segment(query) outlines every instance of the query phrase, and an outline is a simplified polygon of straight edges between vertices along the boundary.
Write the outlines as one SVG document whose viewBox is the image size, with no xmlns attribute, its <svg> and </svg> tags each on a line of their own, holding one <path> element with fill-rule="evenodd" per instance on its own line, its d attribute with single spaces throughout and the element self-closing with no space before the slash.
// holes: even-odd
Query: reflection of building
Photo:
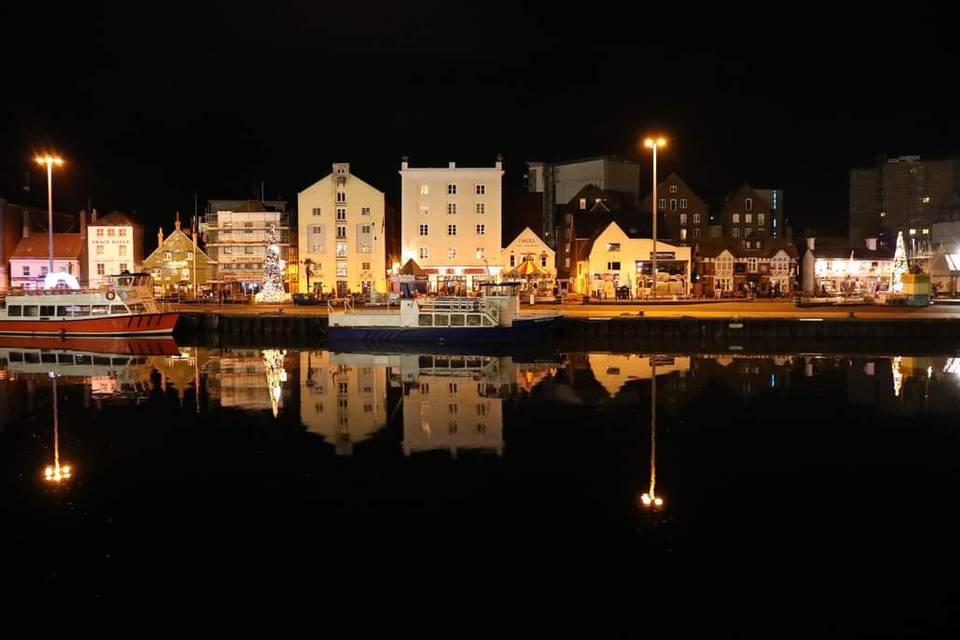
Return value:
<svg viewBox="0 0 960 640">
<path fill-rule="evenodd" d="M 493 168 L 457 168 L 453 162 L 446 168 L 412 168 L 403 160 L 401 171 L 402 264 L 414 259 L 428 277 L 431 288 L 453 293 L 469 291 L 482 282 L 495 279 L 500 272 L 502 162 L 498 159 Z"/>
<path fill-rule="evenodd" d="M 208 369 L 208 393 L 210 398 L 218 402 L 221 407 L 229 407 L 250 410 L 273 411 L 274 401 L 280 406 L 285 405 L 291 391 L 288 385 L 280 384 L 278 398 L 273 395 L 277 391 L 268 387 L 267 370 L 263 351 L 256 349 L 231 349 L 212 361 Z"/>
<path fill-rule="evenodd" d="M 625 383 L 632 380 L 651 380 L 653 373 L 653 365 L 655 365 L 657 376 L 661 376 L 676 372 L 686 372 L 690 370 L 690 356 L 654 355 L 599 353 L 589 353 L 587 359 L 591 370 L 594 376 L 611 397 L 616 396 Z"/>
<path fill-rule="evenodd" d="M 214 264 L 203 251 L 199 249 L 191 238 L 182 231 L 178 213 L 176 218 L 174 231 L 164 240 L 161 228 L 158 234 L 158 247 L 143 261 L 143 269 L 153 275 L 155 286 L 160 288 L 164 296 L 182 290 L 194 292 L 194 285 L 198 290 L 214 276 Z"/>
<path fill-rule="evenodd" d="M 337 364 L 331 362 L 331 354 L 327 351 L 300 351 L 300 413 L 302 422 L 310 432 L 322 435 L 327 442 L 334 445 L 338 455 L 352 455 L 354 445 L 363 441 L 385 425 L 387 420 L 387 381 L 386 368 L 369 362 L 358 361 L 354 364 L 345 364 L 342 355 Z"/>
<path fill-rule="evenodd" d="M 349 163 L 334 163 L 332 173 L 300 192 L 298 203 L 299 258 L 301 262 L 299 292 L 335 290 L 341 296 L 349 292 L 385 291 L 385 217 L 384 194 L 351 173 Z M 310 287 L 307 286 L 309 268 Z"/>
</svg>

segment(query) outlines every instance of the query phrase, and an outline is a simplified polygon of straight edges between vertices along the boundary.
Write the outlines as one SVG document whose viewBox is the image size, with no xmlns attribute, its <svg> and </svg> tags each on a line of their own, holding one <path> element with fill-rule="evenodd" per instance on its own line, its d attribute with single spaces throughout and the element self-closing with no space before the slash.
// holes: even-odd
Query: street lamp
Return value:
<svg viewBox="0 0 960 640">
<path fill-rule="evenodd" d="M 644 146 L 652 150 L 653 174 L 652 184 L 653 183 L 651 204 L 652 220 L 653 252 L 652 250 L 652 297 L 656 300 L 657 258 L 657 149 L 666 146 L 666 139 L 662 136 L 655 139 L 648 136 L 644 141 Z"/>
<path fill-rule="evenodd" d="M 41 166 L 46 166 L 47 171 L 48 193 L 48 208 L 49 260 L 48 273 L 54 273 L 53 227 L 52 188 L 52 169 L 53 165 L 62 166 L 64 161 L 58 156 L 46 154 L 41 156 L 35 156 L 34 160 Z"/>
</svg>

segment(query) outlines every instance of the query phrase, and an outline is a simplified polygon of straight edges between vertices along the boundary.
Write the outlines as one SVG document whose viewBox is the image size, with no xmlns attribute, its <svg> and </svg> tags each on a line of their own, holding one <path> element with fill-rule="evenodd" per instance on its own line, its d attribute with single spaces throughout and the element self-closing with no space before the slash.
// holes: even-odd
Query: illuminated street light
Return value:
<svg viewBox="0 0 960 640">
<path fill-rule="evenodd" d="M 49 258 L 48 273 L 54 273 L 53 225 L 52 188 L 52 167 L 55 165 L 59 167 L 63 165 L 63 160 L 58 156 L 46 154 L 35 156 L 34 160 L 41 166 L 45 166 L 47 170 L 48 196 L 48 214 Z"/>
<path fill-rule="evenodd" d="M 652 219 L 652 237 L 653 241 L 652 260 L 652 288 L 651 295 L 656 300 L 657 271 L 657 210 L 658 206 L 657 197 L 657 149 L 666 146 L 666 139 L 662 137 L 655 138 L 649 137 L 644 140 L 644 147 L 652 150 L 653 183 L 651 203 Z"/>
<path fill-rule="evenodd" d="M 46 466 L 44 470 L 44 479 L 49 482 L 57 483 L 58 484 L 72 478 L 72 467 L 68 464 L 61 465 L 59 453 L 59 439 L 58 394 L 57 382 L 58 374 L 52 371 L 48 373 L 52 381 L 54 409 L 54 464 Z"/>
</svg>

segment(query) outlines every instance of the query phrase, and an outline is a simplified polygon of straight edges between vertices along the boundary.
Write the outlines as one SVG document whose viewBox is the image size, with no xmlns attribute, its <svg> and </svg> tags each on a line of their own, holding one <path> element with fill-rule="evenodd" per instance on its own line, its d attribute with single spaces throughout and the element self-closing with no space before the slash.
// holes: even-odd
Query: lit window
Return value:
<svg viewBox="0 0 960 640">
<path fill-rule="evenodd" d="M 126 255 L 126 249 L 127 249 L 126 245 L 119 245 L 118 248 L 119 253 L 119 257 L 125 257 Z"/>
<path fill-rule="evenodd" d="M 924 196 L 922 200 L 924 204 L 929 203 L 931 199 L 929 196 Z"/>
<path fill-rule="evenodd" d="M 485 249 L 481 247 L 476 248 L 476 259 L 481 260 L 485 259 Z"/>
<path fill-rule="evenodd" d="M 429 195 L 429 185 L 425 184 L 420 184 L 419 187 L 419 194 L 422 195 Z"/>
<path fill-rule="evenodd" d="M 692 213 L 693 223 L 695 224 L 699 224 L 701 220 L 701 217 L 699 213 L 694 213 L 693 215 Z"/>
<path fill-rule="evenodd" d="M 733 228 L 732 231 L 732 237 L 737 238 L 741 237 L 740 236 L 739 232 L 739 228 Z"/>
<path fill-rule="evenodd" d="M 909 235 L 914 236 L 912 235 L 916 235 L 916 229 L 912 228 L 910 229 L 909 230 Z"/>
<path fill-rule="evenodd" d="M 621 244 L 619 243 L 607 243 L 607 248 L 606 246 L 607 251 L 612 252 L 617 252 L 621 250 Z"/>
<path fill-rule="evenodd" d="M 687 238 L 687 228 L 686 230 L 685 228 L 680 230 L 680 240 L 684 242 Z"/>
<path fill-rule="evenodd" d="M 662 210 L 666 209 L 666 199 L 661 197 L 658 201 L 658 207 L 661 211 Z"/>
<path fill-rule="evenodd" d="M 682 225 L 686 225 L 687 223 L 687 214 L 683 213 L 681 213 L 679 217 L 680 217 L 680 224 Z"/>
<path fill-rule="evenodd" d="M 580 198 L 579 204 L 581 210 L 585 210 L 587 201 L 586 198 Z"/>
<path fill-rule="evenodd" d="M 428 247 L 420 247 L 418 253 L 419 259 L 424 260 L 424 259 L 428 259 L 429 255 L 429 252 Z"/>
<path fill-rule="evenodd" d="M 679 205 L 681 209 L 686 209 L 688 205 L 688 203 L 687 199 L 683 198 L 682 197 L 679 201 Z"/>
<path fill-rule="evenodd" d="M 732 216 L 732 222 L 736 224 L 740 223 L 740 217 L 739 213 L 733 213 Z"/>
<path fill-rule="evenodd" d="M 753 207 L 753 203 L 752 198 L 745 198 L 744 203 L 744 209 L 747 211 L 752 211 Z"/>
<path fill-rule="evenodd" d="M 675 185 L 670 185 L 669 188 L 669 192 L 672 193 L 676 193 L 677 191 L 677 186 Z"/>
<path fill-rule="evenodd" d="M 97 245 L 95 255 L 100 256 L 104 255 L 104 246 L 102 245 Z"/>
<path fill-rule="evenodd" d="M 758 225 L 764 225 L 765 223 L 765 214 L 763 213 L 758 213 L 757 216 L 757 221 Z"/>
<path fill-rule="evenodd" d="M 450 260 L 456 259 L 456 257 L 457 253 L 455 248 L 448 248 L 448 259 L 452 259 Z"/>
</svg>

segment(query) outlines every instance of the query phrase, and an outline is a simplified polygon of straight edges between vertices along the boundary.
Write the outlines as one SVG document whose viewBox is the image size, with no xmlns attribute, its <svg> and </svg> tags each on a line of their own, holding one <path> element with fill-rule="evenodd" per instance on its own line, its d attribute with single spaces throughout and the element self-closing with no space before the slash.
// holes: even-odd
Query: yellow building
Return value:
<svg viewBox="0 0 960 640">
<path fill-rule="evenodd" d="M 213 280 L 216 263 L 194 244 L 190 237 L 182 231 L 178 212 L 175 223 L 175 230 L 164 239 L 162 227 L 158 233 L 158 247 L 143 262 L 143 269 L 153 275 L 155 286 L 161 290 L 162 295 L 172 295 L 179 294 L 193 296 L 209 280 Z"/>
</svg>

